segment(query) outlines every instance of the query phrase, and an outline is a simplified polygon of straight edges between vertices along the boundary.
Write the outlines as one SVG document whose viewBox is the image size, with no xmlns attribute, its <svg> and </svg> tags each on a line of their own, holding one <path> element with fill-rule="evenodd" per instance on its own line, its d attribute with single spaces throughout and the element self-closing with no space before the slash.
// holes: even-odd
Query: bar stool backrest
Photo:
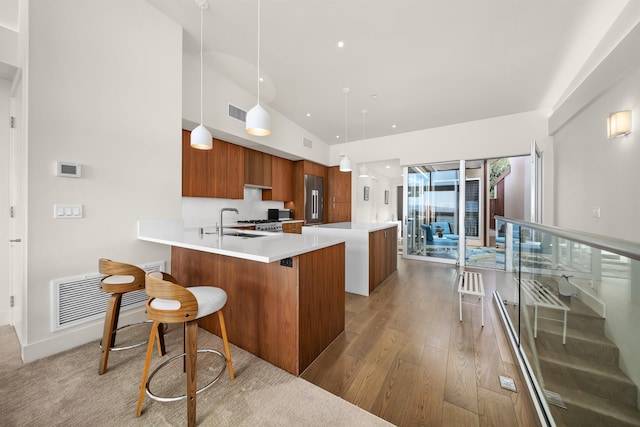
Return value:
<svg viewBox="0 0 640 427">
<path fill-rule="evenodd" d="M 117 262 L 102 258 L 99 261 L 99 272 L 107 276 L 101 280 L 101 288 L 103 292 L 110 293 L 124 293 L 144 289 L 145 285 L 145 272 L 139 267 L 125 263 Z"/>
<path fill-rule="evenodd" d="M 147 318 L 154 321 L 170 323 L 181 323 L 196 319 L 198 312 L 198 304 L 195 296 L 181 285 L 157 278 L 152 275 L 147 274 L 145 279 L 146 281 L 145 291 L 150 297 L 146 304 L 147 314 Z M 158 305 L 165 306 L 159 309 Z M 155 299 L 159 300 L 154 304 Z"/>
</svg>

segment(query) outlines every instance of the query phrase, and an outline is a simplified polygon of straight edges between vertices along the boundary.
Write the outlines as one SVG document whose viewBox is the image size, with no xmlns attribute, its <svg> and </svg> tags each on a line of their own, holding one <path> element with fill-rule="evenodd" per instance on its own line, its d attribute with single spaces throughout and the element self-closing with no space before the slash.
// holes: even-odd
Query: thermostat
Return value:
<svg viewBox="0 0 640 427">
<path fill-rule="evenodd" d="M 76 163 L 72 162 L 58 161 L 56 163 L 56 175 L 59 176 L 64 177 L 81 178 L 81 164 Z"/>
</svg>

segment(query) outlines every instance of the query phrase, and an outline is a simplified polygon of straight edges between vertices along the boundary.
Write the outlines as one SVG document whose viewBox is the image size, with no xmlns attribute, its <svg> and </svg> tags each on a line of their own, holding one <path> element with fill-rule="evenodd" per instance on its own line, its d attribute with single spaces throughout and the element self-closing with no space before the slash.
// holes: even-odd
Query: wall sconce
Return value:
<svg viewBox="0 0 640 427">
<path fill-rule="evenodd" d="M 631 110 L 624 110 L 626 111 L 621 111 L 610 114 L 607 120 L 607 134 L 608 138 L 612 138 L 619 137 L 627 135 L 631 133 Z"/>
</svg>

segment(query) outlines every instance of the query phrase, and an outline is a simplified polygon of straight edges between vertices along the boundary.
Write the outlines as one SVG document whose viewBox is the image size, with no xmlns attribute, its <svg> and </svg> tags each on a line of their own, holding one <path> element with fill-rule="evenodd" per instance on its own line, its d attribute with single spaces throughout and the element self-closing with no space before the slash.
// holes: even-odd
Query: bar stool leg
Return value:
<svg viewBox="0 0 640 427">
<path fill-rule="evenodd" d="M 187 413 L 188 427 L 192 427 L 196 425 L 196 402 L 197 380 L 196 374 L 197 354 L 197 345 L 198 323 L 197 319 L 185 323 L 186 331 L 185 341 L 186 349 L 186 356 L 187 394 Z"/>
<path fill-rule="evenodd" d="M 223 314 L 221 310 L 219 310 L 218 315 L 221 331 L 222 336 L 227 360 L 228 370 L 229 368 L 230 379 L 233 380 L 235 376 L 233 369 L 232 360 L 231 358 L 229 345 L 227 336 L 225 323 Z"/>
<path fill-rule="evenodd" d="M 160 322 L 154 322 L 151 330 L 147 349 L 145 363 L 144 365 L 141 383 L 136 413 L 137 417 L 141 416 L 142 406 L 144 399 L 146 387 L 146 383 L 153 353 L 154 341 L 155 338 L 158 333 L 158 329 Z"/>
<path fill-rule="evenodd" d="M 101 354 L 99 368 L 99 374 L 102 375 L 107 371 L 109 354 L 110 348 L 114 345 L 115 339 L 114 329 L 116 330 L 122 294 L 118 293 L 113 293 L 109 299 L 108 305 L 107 307 L 103 333 Z"/>
</svg>

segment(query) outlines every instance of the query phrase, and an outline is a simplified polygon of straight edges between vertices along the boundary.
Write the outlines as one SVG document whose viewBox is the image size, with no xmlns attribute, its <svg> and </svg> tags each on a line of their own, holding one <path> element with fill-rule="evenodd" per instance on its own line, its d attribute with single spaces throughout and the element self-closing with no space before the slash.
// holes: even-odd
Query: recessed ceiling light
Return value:
<svg viewBox="0 0 640 427">
<path fill-rule="evenodd" d="M 371 97 L 374 101 L 378 99 L 378 95 L 376 94 L 372 94 Z"/>
<path fill-rule="evenodd" d="M 336 139 L 340 139 L 340 136 L 338 135 L 336 135 Z"/>
<path fill-rule="evenodd" d="M 390 165 L 386 165 L 386 168 L 389 169 L 392 167 Z"/>
<path fill-rule="evenodd" d="M 392 128 L 394 128 L 395 130 L 396 126 L 395 123 L 394 125 L 393 123 Z"/>
<path fill-rule="evenodd" d="M 344 42 L 342 41 L 338 41 L 337 46 L 340 48 L 344 47 Z"/>
<path fill-rule="evenodd" d="M 309 113 L 306 114 L 307 117 L 311 117 L 311 114 Z"/>
</svg>

